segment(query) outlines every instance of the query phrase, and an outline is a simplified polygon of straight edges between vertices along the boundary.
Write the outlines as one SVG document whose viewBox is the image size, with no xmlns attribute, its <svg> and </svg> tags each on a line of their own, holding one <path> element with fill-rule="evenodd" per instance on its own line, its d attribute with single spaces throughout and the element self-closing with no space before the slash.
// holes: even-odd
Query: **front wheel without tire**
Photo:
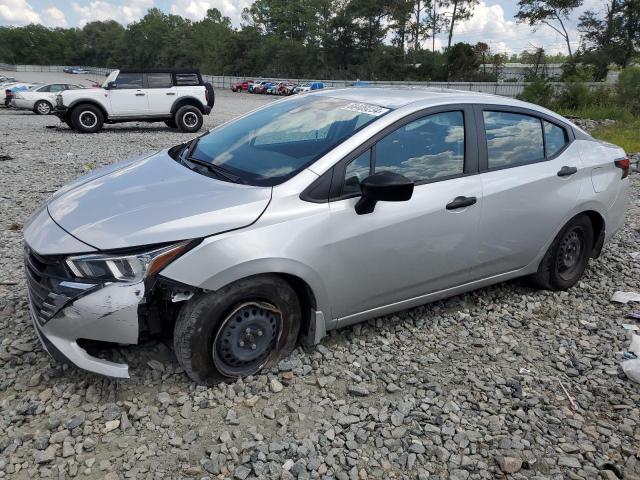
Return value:
<svg viewBox="0 0 640 480">
<path fill-rule="evenodd" d="M 196 295 L 183 306 L 177 319 L 174 331 L 174 349 L 178 361 L 190 378 L 199 384 L 210 385 L 254 374 L 274 364 L 294 348 L 299 333 L 301 312 L 299 301 L 294 291 L 287 282 L 275 275 L 260 275 L 238 281 L 215 292 Z"/>
<path fill-rule="evenodd" d="M 203 124 L 203 118 L 202 114 L 198 108 L 191 105 L 186 105 L 179 108 L 175 115 L 175 121 L 178 127 L 182 132 L 191 133 L 199 131 Z"/>
<path fill-rule="evenodd" d="M 74 109 L 71 115 L 71 119 L 75 129 L 81 133 L 94 133 L 99 131 L 103 127 L 104 118 L 100 109 L 93 105 L 80 105 Z"/>
<path fill-rule="evenodd" d="M 539 287 L 549 290 L 565 290 L 571 287 L 580 280 L 587 266 L 594 243 L 593 234 L 593 228 L 590 220 L 585 214 L 580 214 L 567 223 L 563 229 L 559 232 L 540 263 L 538 270 L 533 276 L 533 280 Z"/>
</svg>

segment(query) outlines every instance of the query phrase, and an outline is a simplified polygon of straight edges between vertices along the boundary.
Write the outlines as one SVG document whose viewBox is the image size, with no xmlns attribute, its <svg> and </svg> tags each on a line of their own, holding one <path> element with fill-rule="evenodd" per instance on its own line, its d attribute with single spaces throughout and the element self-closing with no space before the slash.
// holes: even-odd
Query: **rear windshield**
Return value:
<svg viewBox="0 0 640 480">
<path fill-rule="evenodd" d="M 236 175 L 248 184 L 269 186 L 278 184 L 293 176 L 362 128 L 390 110 L 376 105 L 353 102 L 346 100 L 321 96 L 306 96 L 276 103 L 238 120 L 217 128 L 200 138 L 191 154 L 194 158 L 212 163 Z"/>
</svg>

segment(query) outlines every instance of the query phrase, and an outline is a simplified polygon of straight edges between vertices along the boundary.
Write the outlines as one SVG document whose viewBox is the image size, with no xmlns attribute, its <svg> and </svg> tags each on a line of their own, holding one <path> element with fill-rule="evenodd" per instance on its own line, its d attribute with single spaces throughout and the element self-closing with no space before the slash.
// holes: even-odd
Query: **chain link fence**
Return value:
<svg viewBox="0 0 640 480">
<path fill-rule="evenodd" d="M 452 89 L 487 93 L 510 97 L 515 97 L 520 94 L 528 84 L 527 82 L 441 82 L 419 81 L 366 81 L 368 85 L 377 86 L 430 87 Z M 354 80 L 337 80 L 333 79 L 317 80 L 293 78 L 251 77 L 227 76 L 218 76 L 202 74 L 205 81 L 210 82 L 214 88 L 223 89 L 229 89 L 235 83 L 239 83 L 248 79 L 258 81 L 262 80 L 275 82 L 288 81 L 296 84 L 317 81 L 324 83 L 325 87 L 341 88 L 354 84 Z M 61 73 L 66 66 L 48 65 L 12 65 L 0 63 L 0 70 L 16 72 L 56 72 Z M 80 66 L 91 74 L 104 76 L 114 69 L 89 66 Z M 589 89 L 611 86 L 603 82 L 590 82 L 585 84 Z M 556 91 L 560 91 L 565 87 L 561 81 L 550 83 Z"/>
</svg>

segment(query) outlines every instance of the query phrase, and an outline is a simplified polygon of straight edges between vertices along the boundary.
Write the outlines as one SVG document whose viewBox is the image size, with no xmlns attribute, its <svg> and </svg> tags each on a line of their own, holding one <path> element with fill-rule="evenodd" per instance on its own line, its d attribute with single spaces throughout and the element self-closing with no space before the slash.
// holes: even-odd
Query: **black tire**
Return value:
<svg viewBox="0 0 640 480">
<path fill-rule="evenodd" d="M 584 213 L 575 217 L 558 233 L 542 260 L 537 271 L 532 278 L 535 284 L 544 289 L 551 290 L 565 290 L 571 287 L 580 280 L 587 266 L 594 245 L 593 228 L 590 220 Z"/>
<path fill-rule="evenodd" d="M 190 378 L 198 384 L 210 385 L 254 374 L 275 364 L 295 347 L 300 327 L 300 303 L 294 291 L 287 282 L 275 275 L 259 275 L 240 280 L 215 292 L 198 294 L 188 300 L 179 313 L 174 330 L 174 349 L 178 361 Z"/>
<path fill-rule="evenodd" d="M 182 132 L 193 133 L 199 131 L 203 124 L 203 116 L 201 112 L 197 107 L 190 105 L 184 105 L 178 109 L 174 117 L 177 126 Z"/>
<path fill-rule="evenodd" d="M 172 128 L 177 128 L 177 123 L 176 125 L 175 119 L 171 119 L 169 120 L 165 120 L 164 122 L 167 127 Z"/>
<path fill-rule="evenodd" d="M 64 120 L 64 122 L 71 130 L 75 130 L 75 127 L 73 123 L 70 119 L 66 119 L 68 120 Z"/>
<path fill-rule="evenodd" d="M 81 133 L 95 133 L 102 129 L 104 121 L 104 117 L 101 110 L 96 106 L 88 104 L 80 105 L 74 108 L 71 114 L 71 120 L 76 130 Z"/>
<path fill-rule="evenodd" d="M 44 100 L 40 100 L 40 101 L 35 102 L 33 112 L 39 115 L 50 115 L 53 110 L 53 106 L 48 101 Z"/>
</svg>

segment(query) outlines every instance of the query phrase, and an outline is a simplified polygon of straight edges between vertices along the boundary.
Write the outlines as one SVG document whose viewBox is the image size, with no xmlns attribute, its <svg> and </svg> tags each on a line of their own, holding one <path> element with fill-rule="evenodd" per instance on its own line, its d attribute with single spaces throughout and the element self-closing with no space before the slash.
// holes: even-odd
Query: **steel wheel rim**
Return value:
<svg viewBox="0 0 640 480">
<path fill-rule="evenodd" d="M 557 269 L 560 276 L 565 280 L 573 277 L 576 270 L 580 268 L 582 256 L 584 251 L 584 235 L 580 229 L 571 229 L 563 238 L 558 249 L 557 262 Z"/>
<path fill-rule="evenodd" d="M 186 112 L 183 117 L 183 121 L 187 127 L 193 127 L 197 124 L 198 120 L 198 119 L 197 115 L 193 112 Z"/>
<path fill-rule="evenodd" d="M 83 111 L 79 116 L 79 121 L 82 126 L 86 128 L 90 128 L 94 127 L 97 123 L 97 118 L 96 114 L 90 111 Z"/>
<path fill-rule="evenodd" d="M 259 301 L 249 301 L 236 306 L 222 322 L 213 342 L 212 354 L 215 367 L 222 374 L 229 377 L 239 377 L 253 374 L 259 371 L 274 354 L 282 331 L 282 314 L 274 305 Z"/>
<path fill-rule="evenodd" d="M 45 103 L 39 103 L 37 108 L 40 114 L 48 114 L 50 111 L 50 107 Z"/>
</svg>

